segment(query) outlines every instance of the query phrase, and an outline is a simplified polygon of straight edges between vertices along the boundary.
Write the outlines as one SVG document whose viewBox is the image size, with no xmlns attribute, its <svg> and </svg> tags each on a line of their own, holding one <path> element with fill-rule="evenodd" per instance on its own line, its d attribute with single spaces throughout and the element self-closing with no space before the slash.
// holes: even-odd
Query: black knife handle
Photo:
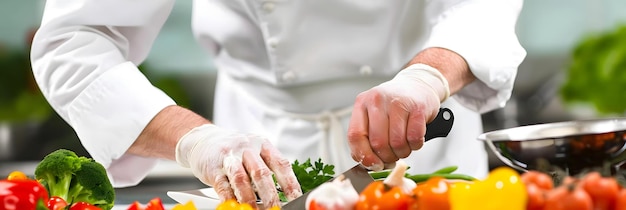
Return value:
<svg viewBox="0 0 626 210">
<path fill-rule="evenodd" d="M 426 125 L 425 141 L 428 141 L 434 138 L 441 137 L 446 137 L 449 133 L 451 131 L 454 120 L 454 116 L 451 110 L 447 108 L 440 108 L 438 113 L 434 120 Z"/>
</svg>

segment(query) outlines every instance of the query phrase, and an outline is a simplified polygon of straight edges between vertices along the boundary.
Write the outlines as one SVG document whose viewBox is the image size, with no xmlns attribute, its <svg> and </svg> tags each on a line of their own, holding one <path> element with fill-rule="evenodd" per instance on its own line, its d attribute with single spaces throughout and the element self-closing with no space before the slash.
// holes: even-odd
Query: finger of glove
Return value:
<svg viewBox="0 0 626 210">
<path fill-rule="evenodd" d="M 409 112 L 408 114 L 406 103 L 412 103 L 411 101 L 403 100 L 399 98 L 395 98 L 390 101 L 388 108 L 389 130 L 389 144 L 396 157 L 400 158 L 404 158 L 410 155 L 411 149 L 409 142 L 407 140 L 407 131 Z"/>
<path fill-rule="evenodd" d="M 237 200 L 237 199 L 226 175 L 222 173 L 220 173 L 215 177 L 214 182 L 215 183 L 213 186 L 221 201 L 223 202 L 229 200 Z"/>
<path fill-rule="evenodd" d="M 424 110 L 419 108 L 417 108 L 410 111 L 408 119 L 407 126 L 409 127 L 406 138 L 410 145 L 412 150 L 417 150 L 421 148 L 424 144 L 424 135 L 426 135 L 426 126 L 427 122 Z"/>
<path fill-rule="evenodd" d="M 256 208 L 256 197 L 255 192 L 252 186 L 250 178 L 243 165 L 241 158 L 233 155 L 225 156 L 223 163 L 224 171 L 229 181 L 231 187 L 235 196 L 240 203 L 247 203 Z"/>
<path fill-rule="evenodd" d="M 394 162 L 399 159 L 393 152 L 389 143 L 389 119 L 387 113 L 387 97 L 382 94 L 377 92 L 373 92 L 372 99 L 367 107 L 367 112 L 369 117 L 368 121 L 369 127 L 369 139 L 370 145 L 375 154 L 385 163 Z"/>
<path fill-rule="evenodd" d="M 407 134 L 406 138 L 412 150 L 419 150 L 423 146 L 424 142 L 424 138 L 426 130 L 426 121 L 423 109 L 417 108 L 411 110 L 408 117 L 407 128 Z"/>
<path fill-rule="evenodd" d="M 277 148 L 272 145 L 267 141 L 265 141 L 262 147 L 261 152 L 261 156 L 265 162 L 266 165 L 269 166 L 270 170 L 273 171 L 277 181 L 279 185 L 282 189 L 288 201 L 290 201 L 302 195 L 301 187 L 294 172 L 288 159 L 284 158 L 278 150 Z"/>
<path fill-rule="evenodd" d="M 355 102 L 349 123 L 348 132 L 348 141 L 352 157 L 355 161 L 360 163 L 367 168 L 371 170 L 378 171 L 383 169 L 383 162 L 373 151 L 369 143 L 369 130 L 368 113 L 365 105 L 363 104 L 365 96 L 367 92 L 358 95 Z"/>
<path fill-rule="evenodd" d="M 260 157 L 258 153 L 253 152 L 249 150 L 245 150 L 243 154 L 243 164 L 256 188 L 258 195 L 263 203 L 264 207 L 269 209 L 274 206 L 280 206 L 280 202 L 276 188 L 272 178 L 272 173 Z"/>
</svg>

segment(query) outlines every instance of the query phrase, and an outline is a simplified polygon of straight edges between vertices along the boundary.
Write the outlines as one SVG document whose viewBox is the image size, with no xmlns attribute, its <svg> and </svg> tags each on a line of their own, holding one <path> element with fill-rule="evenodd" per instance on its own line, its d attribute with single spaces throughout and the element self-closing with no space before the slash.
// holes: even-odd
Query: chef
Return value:
<svg viewBox="0 0 626 210">
<path fill-rule="evenodd" d="M 270 174 L 274 174 L 290 200 L 300 195 L 299 185 L 290 167 L 290 161 L 321 158 L 326 163 L 333 164 L 339 172 L 359 163 L 373 170 L 380 170 L 388 163 L 403 159 L 411 166 L 410 173 L 429 172 L 444 166 L 457 165 L 460 173 L 481 177 L 488 172 L 487 155 L 481 142 L 474 139 L 482 130 L 480 114 L 503 106 L 510 97 L 518 66 L 526 55 L 516 36 L 515 25 L 522 6 L 522 0 L 437 0 L 370 1 L 354 0 L 327 1 L 281 0 L 193 0 L 192 25 L 197 42 L 209 51 L 218 69 L 213 123 L 180 105 L 150 83 L 136 68 L 149 54 L 151 46 L 172 9 L 175 0 L 109 0 L 105 1 L 47 0 L 41 25 L 34 39 L 31 56 L 35 77 L 46 98 L 59 115 L 72 127 L 91 156 L 106 167 L 115 187 L 133 186 L 143 179 L 159 158 L 170 159 L 192 170 L 194 175 L 206 184 L 214 187 L 222 199 L 234 198 L 255 205 L 254 189 L 266 205 L 277 205 L 278 199 Z M 435 117 L 440 106 L 454 111 L 456 121 L 448 137 L 424 143 L 425 125 Z"/>
</svg>

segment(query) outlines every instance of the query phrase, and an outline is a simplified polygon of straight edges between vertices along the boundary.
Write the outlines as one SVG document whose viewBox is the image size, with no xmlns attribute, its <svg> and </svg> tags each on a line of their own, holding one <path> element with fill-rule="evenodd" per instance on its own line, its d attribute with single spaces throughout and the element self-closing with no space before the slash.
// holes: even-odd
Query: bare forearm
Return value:
<svg viewBox="0 0 626 210">
<path fill-rule="evenodd" d="M 476 79 L 470 70 L 468 65 L 464 59 L 461 56 L 454 52 L 443 48 L 428 48 L 417 54 L 407 65 L 408 66 L 418 63 L 429 65 L 439 70 L 449 83 L 450 93 L 453 94 L 458 91 L 466 85 L 472 82 Z"/>
<path fill-rule="evenodd" d="M 165 108 L 155 116 L 142 132 L 135 142 L 131 146 L 128 151 L 131 154 L 150 157 L 163 158 L 173 160 L 175 159 L 175 148 L 178 141 L 182 136 L 192 129 L 203 124 L 210 123 L 208 120 L 190 110 L 184 108 L 179 106 L 170 106 Z"/>
</svg>

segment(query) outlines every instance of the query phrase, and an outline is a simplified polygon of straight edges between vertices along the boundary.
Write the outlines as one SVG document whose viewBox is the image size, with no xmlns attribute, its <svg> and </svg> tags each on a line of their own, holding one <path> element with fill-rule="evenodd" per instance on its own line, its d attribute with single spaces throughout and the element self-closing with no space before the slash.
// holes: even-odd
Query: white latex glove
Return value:
<svg viewBox="0 0 626 210">
<path fill-rule="evenodd" d="M 271 174 L 275 174 L 278 183 L 289 200 L 294 199 L 302 194 L 300 186 L 288 160 L 282 157 L 279 151 L 266 139 L 259 136 L 238 133 L 226 130 L 211 124 L 206 124 L 193 129 L 181 138 L 177 145 L 176 152 L 176 161 L 184 167 L 190 167 L 194 175 L 207 185 L 213 186 L 222 200 L 235 199 L 242 203 L 247 203 L 257 208 L 255 190 L 266 208 L 281 205 Z"/>
<path fill-rule="evenodd" d="M 363 92 L 357 96 L 352 114 L 348 131 L 349 143 L 353 159 L 371 170 L 382 170 L 385 164 L 392 164 L 401 158 L 407 157 L 413 150 L 417 150 L 422 147 L 427 124 L 435 118 L 440 108 L 440 103 L 449 97 L 450 93 L 447 81 L 443 75 L 436 69 L 424 64 L 414 64 L 402 70 L 391 80 Z"/>
</svg>

